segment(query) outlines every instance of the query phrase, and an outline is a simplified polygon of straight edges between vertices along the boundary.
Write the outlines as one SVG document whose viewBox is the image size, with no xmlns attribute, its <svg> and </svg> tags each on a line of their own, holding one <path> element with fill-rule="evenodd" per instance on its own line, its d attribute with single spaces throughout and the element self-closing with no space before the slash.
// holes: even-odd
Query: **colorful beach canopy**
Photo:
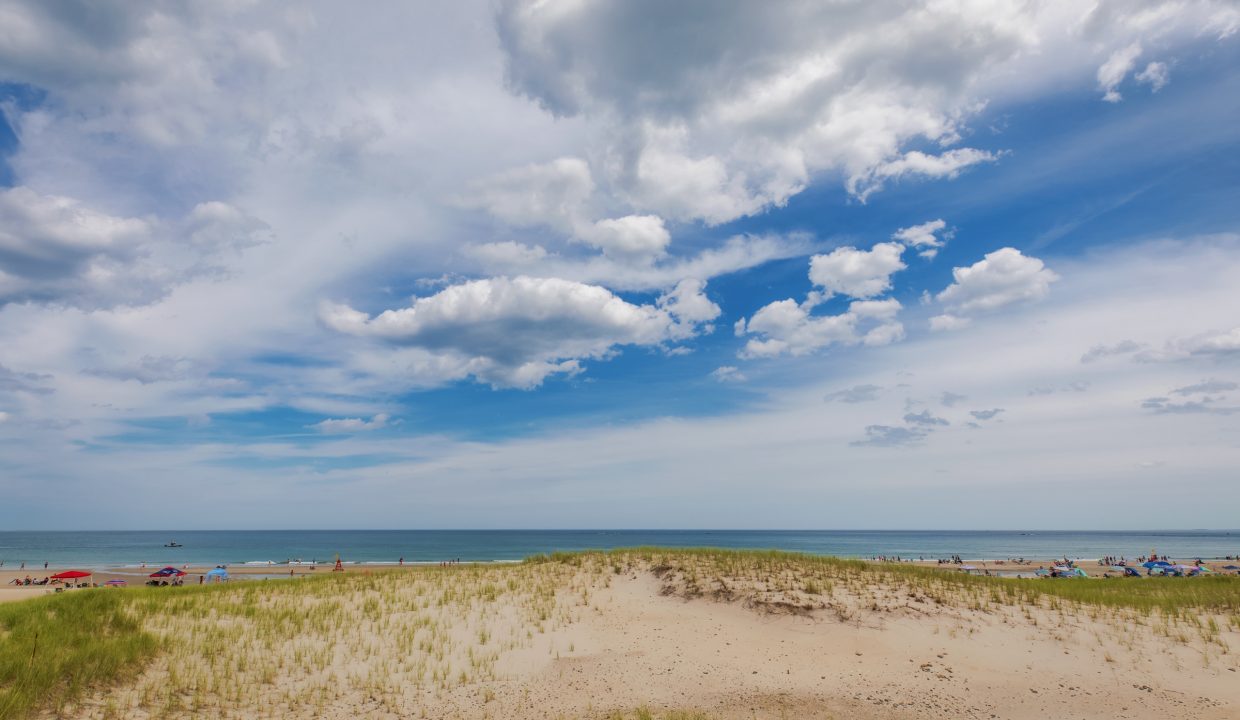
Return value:
<svg viewBox="0 0 1240 720">
<path fill-rule="evenodd" d="M 218 567 L 211 570 L 206 573 L 206 577 L 210 578 L 217 577 L 223 579 L 227 579 L 229 575 L 226 569 Z"/>
<path fill-rule="evenodd" d="M 183 576 L 187 573 L 174 567 L 168 566 L 151 574 L 149 577 L 155 578 L 156 577 Z"/>
<path fill-rule="evenodd" d="M 51 576 L 52 579 L 78 579 L 88 577 L 92 575 L 90 572 L 77 570 L 69 570 Z"/>
</svg>

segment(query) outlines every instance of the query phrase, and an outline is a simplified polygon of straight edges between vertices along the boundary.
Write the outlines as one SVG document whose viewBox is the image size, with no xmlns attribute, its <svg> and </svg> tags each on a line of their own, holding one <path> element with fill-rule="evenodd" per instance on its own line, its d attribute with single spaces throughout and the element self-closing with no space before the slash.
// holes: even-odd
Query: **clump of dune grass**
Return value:
<svg viewBox="0 0 1240 720">
<path fill-rule="evenodd" d="M 127 611 L 128 599 L 113 591 L 76 591 L 0 605 L 0 719 L 23 717 L 37 707 L 57 707 L 77 699 L 89 687 L 114 683 L 132 677 L 159 647 L 156 636 L 144 631 L 133 613 Z"/>
</svg>

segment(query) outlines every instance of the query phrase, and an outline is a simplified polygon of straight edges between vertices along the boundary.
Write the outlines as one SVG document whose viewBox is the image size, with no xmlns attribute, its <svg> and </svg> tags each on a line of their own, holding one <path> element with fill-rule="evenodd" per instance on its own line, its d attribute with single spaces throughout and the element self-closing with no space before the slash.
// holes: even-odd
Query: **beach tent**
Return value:
<svg viewBox="0 0 1240 720">
<path fill-rule="evenodd" d="M 71 579 L 77 579 L 89 577 L 93 574 L 89 572 L 76 570 L 69 570 L 51 576 L 51 579 L 58 579 L 62 580 Z"/>
<path fill-rule="evenodd" d="M 1140 573 L 1134 568 L 1130 567 L 1123 567 L 1125 577 L 1140 577 Z"/>
<path fill-rule="evenodd" d="M 210 580 L 216 580 L 221 581 L 229 579 L 229 575 L 226 569 L 218 567 L 207 572 L 206 577 Z"/>
<path fill-rule="evenodd" d="M 167 566 L 149 575 L 149 577 L 156 578 L 158 577 L 181 576 L 187 575 L 184 571 L 178 569 L 171 566 Z"/>
</svg>

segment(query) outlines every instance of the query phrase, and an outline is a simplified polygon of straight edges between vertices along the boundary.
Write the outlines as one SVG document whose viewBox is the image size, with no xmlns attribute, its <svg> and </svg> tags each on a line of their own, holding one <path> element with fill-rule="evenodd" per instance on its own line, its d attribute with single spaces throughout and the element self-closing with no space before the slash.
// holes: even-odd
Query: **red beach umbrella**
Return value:
<svg viewBox="0 0 1240 720">
<path fill-rule="evenodd" d="M 52 579 L 77 579 L 86 577 L 90 577 L 92 573 L 84 571 L 74 570 L 69 570 L 51 576 Z"/>
<path fill-rule="evenodd" d="M 187 573 L 171 566 L 168 566 L 149 575 L 150 578 L 176 576 L 183 576 Z"/>
</svg>

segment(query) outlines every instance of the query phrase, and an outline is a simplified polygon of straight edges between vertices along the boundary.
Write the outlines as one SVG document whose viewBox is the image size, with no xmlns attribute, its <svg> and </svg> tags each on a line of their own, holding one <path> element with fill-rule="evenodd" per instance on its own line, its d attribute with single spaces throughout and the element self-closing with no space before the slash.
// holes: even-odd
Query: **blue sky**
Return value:
<svg viewBox="0 0 1240 720">
<path fill-rule="evenodd" d="M 711 12 L 687 4 L 657 17 L 646 3 L 592 1 L 558 12 L 525 1 L 426 9 L 380 4 L 352 16 L 328 5 L 186 8 L 118 3 L 90 16 L 36 2 L 11 4 L 24 30 L 0 42 L 0 524 L 18 527 L 163 527 L 169 498 L 187 508 L 185 527 L 347 527 L 1175 528 L 1232 526 L 1240 445 L 1240 127 L 1240 15 L 1230 3 L 1044 3 L 1034 7 L 814 8 L 779 2 Z M 1160 507 L 1148 498 L 1168 493 L 1216 501 Z"/>
</svg>

